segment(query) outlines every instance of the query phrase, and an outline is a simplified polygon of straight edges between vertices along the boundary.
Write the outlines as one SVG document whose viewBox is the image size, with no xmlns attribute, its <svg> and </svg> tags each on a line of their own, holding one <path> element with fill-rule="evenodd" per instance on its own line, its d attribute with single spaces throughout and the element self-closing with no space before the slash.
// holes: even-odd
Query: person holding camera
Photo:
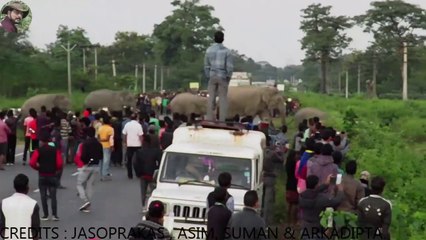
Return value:
<svg viewBox="0 0 426 240">
<path fill-rule="evenodd" d="M 320 222 L 320 213 L 330 207 L 335 208 L 340 205 L 344 198 L 343 185 L 339 184 L 336 185 L 336 181 L 337 179 L 336 175 L 329 175 L 326 180 L 324 184 L 320 184 L 320 180 L 318 176 L 313 175 L 309 175 L 306 180 L 306 185 L 307 189 L 300 194 L 299 203 L 299 207 L 302 211 L 301 226 L 302 231 L 301 234 L 301 239 L 322 239 L 326 237 L 321 235 L 323 228 Z M 331 185 L 337 192 L 335 196 L 330 198 L 330 196 L 327 192 L 327 190 Z"/>
</svg>

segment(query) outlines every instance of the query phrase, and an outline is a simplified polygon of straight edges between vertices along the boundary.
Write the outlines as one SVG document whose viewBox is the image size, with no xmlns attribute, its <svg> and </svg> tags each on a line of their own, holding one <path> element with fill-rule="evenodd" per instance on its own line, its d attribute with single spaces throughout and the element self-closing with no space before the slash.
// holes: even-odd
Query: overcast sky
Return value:
<svg viewBox="0 0 426 240">
<path fill-rule="evenodd" d="M 320 3 L 333 6 L 333 14 L 354 16 L 363 13 L 369 8 L 370 0 L 254 0 L 202 0 L 202 3 L 212 5 L 215 9 L 213 15 L 219 18 L 221 23 L 225 30 L 225 45 L 258 61 L 267 61 L 276 66 L 282 67 L 291 64 L 299 64 L 304 55 L 299 40 L 304 36 L 300 29 L 301 10 L 312 3 Z M 80 27 L 86 30 L 92 43 L 111 44 L 117 31 L 133 31 L 143 34 L 152 34 L 154 24 L 160 23 L 173 9 L 169 0 L 24 0 L 32 9 L 33 20 L 30 29 L 30 40 L 37 47 L 44 48 L 46 44 L 55 41 L 57 28 L 61 24 L 66 25 L 71 28 Z M 357 49 L 364 49 L 372 38 L 357 27 L 349 31 L 349 34 L 354 40 L 350 47 Z M 426 0 L 407 0 L 406 2 L 415 3 L 426 9 Z M 2 5 L 8 1 L 0 0 Z"/>
</svg>

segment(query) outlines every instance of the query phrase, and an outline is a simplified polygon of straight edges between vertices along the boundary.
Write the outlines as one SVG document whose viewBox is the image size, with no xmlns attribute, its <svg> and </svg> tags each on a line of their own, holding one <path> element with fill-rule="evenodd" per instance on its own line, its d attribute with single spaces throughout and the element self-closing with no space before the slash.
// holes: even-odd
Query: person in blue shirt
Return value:
<svg viewBox="0 0 426 240">
<path fill-rule="evenodd" d="M 204 68 L 205 72 L 206 79 L 208 79 L 208 92 L 209 96 L 207 110 L 207 120 L 215 120 L 216 96 L 219 96 L 219 121 L 225 121 L 228 107 L 227 95 L 228 91 L 228 87 L 233 71 L 233 64 L 232 55 L 231 51 L 222 44 L 224 40 L 224 33 L 220 31 L 217 31 L 214 36 L 215 43 L 207 49 L 205 56 Z"/>
</svg>

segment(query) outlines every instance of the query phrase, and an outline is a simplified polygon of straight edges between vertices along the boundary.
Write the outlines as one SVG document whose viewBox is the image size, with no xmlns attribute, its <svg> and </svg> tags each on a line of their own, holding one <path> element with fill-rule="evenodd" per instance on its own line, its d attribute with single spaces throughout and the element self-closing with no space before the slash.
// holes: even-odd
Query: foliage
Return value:
<svg viewBox="0 0 426 240">
<path fill-rule="evenodd" d="M 327 93 L 327 65 L 329 61 L 341 55 L 341 51 L 348 46 L 352 39 L 342 32 L 352 26 L 348 18 L 344 16 L 339 16 L 335 17 L 330 15 L 331 6 L 323 6 L 320 4 L 313 4 L 302 10 L 304 14 L 300 29 L 304 31 L 305 35 L 301 41 L 303 50 L 306 50 L 306 61 L 315 61 L 319 60 L 321 62 L 322 80 L 320 84 L 322 93 Z"/>
<path fill-rule="evenodd" d="M 426 109 L 426 101 L 413 101 L 404 102 L 396 100 L 372 100 L 368 101 L 361 98 L 356 98 L 347 100 L 340 97 L 298 93 L 290 97 L 298 97 L 304 106 L 316 107 L 328 113 L 329 118 L 325 120 L 325 124 L 347 132 L 351 142 L 350 159 L 357 159 L 359 172 L 367 170 L 374 176 L 383 176 L 386 181 L 384 196 L 392 201 L 393 209 L 393 217 L 391 229 L 392 239 L 423 239 L 426 233 L 425 225 L 426 207 L 424 206 L 426 186 L 425 184 L 426 176 L 422 168 L 417 167 L 426 164 L 424 143 L 426 136 L 426 114 L 423 109 Z"/>
</svg>

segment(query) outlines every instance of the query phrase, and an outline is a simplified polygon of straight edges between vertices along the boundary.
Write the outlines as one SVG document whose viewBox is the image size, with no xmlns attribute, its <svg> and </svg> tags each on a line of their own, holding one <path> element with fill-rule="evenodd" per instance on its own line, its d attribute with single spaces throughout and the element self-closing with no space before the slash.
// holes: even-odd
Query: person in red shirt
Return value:
<svg viewBox="0 0 426 240">
<path fill-rule="evenodd" d="M 47 197 L 47 192 L 49 192 L 49 196 L 52 201 L 52 220 L 59 221 L 57 213 L 57 206 L 56 191 L 58 187 L 58 182 L 57 173 L 62 170 L 63 164 L 62 156 L 59 148 L 49 145 L 50 137 L 48 133 L 42 133 L 40 136 L 41 143 L 39 148 L 34 151 L 32 155 L 29 163 L 32 168 L 38 171 L 39 175 L 39 188 L 41 197 L 43 212 L 44 214 L 41 220 L 44 221 L 48 220 L 49 214 L 48 210 Z"/>
<path fill-rule="evenodd" d="M 28 123 L 27 127 L 30 134 L 30 140 L 31 138 L 30 144 L 30 149 L 29 147 L 30 154 L 30 158 L 37 147 L 38 149 L 39 143 L 39 142 L 37 138 L 37 111 L 34 109 L 30 109 L 29 113 L 33 120 Z"/>
</svg>

